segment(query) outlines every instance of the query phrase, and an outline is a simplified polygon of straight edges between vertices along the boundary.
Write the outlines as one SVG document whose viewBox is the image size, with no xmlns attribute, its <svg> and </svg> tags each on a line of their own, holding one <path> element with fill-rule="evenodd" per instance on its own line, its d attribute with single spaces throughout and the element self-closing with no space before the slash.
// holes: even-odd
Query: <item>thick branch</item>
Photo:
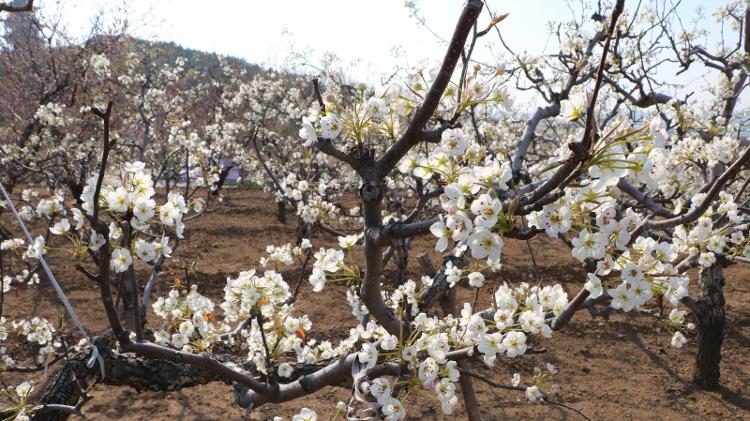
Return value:
<svg viewBox="0 0 750 421">
<path fill-rule="evenodd" d="M 382 176 L 387 175 L 407 152 L 423 138 L 423 129 L 435 111 L 446 88 L 452 76 L 468 36 L 482 9 L 483 3 L 479 0 L 468 0 L 465 5 L 456 27 L 439 71 L 437 75 L 425 97 L 424 101 L 417 110 L 409 125 L 402 135 L 384 154 L 378 162 L 378 167 Z"/>
<path fill-rule="evenodd" d="M 28 0 L 25 5 L 19 6 L 15 6 L 10 3 L 0 3 L 0 12 L 7 12 L 11 13 L 22 12 L 29 12 L 33 10 L 33 6 L 34 0 Z"/>
<path fill-rule="evenodd" d="M 748 146 L 735 162 L 722 173 L 715 181 L 704 197 L 701 203 L 696 206 L 690 211 L 682 215 L 667 219 L 659 220 L 650 220 L 643 224 L 643 229 L 667 229 L 682 224 L 693 222 L 703 215 L 719 193 L 727 183 L 731 182 L 742 168 L 750 159 L 750 146 Z"/>
<path fill-rule="evenodd" d="M 301 377 L 293 383 L 279 385 L 273 394 L 260 394 L 253 390 L 235 386 L 235 398 L 238 405 L 249 409 L 256 408 L 266 403 L 278 403 L 287 401 L 311 394 L 327 386 L 339 383 L 351 377 L 351 368 L 357 356 L 357 353 L 352 353 L 313 373 Z"/>
<path fill-rule="evenodd" d="M 676 215 L 667 209 L 664 208 L 657 203 L 650 197 L 633 186 L 623 177 L 618 182 L 617 187 L 624 192 L 633 198 L 657 216 L 668 218 L 674 218 Z"/>
</svg>

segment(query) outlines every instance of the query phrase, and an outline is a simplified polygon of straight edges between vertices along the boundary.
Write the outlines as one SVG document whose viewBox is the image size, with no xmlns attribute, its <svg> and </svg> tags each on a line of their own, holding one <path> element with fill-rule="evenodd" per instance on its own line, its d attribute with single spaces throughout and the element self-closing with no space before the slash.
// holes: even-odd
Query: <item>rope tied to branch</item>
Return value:
<svg viewBox="0 0 750 421">
<path fill-rule="evenodd" d="M 93 368 L 95 364 L 98 360 L 102 378 L 105 378 L 105 367 L 103 358 L 98 351 L 97 347 L 90 338 L 82 324 L 78 318 L 68 299 L 50 269 L 41 253 L 37 257 L 49 280 L 70 317 L 82 336 L 92 346 L 92 352 L 86 364 L 87 368 Z M 0 191 L 4 199 L 14 216 L 30 244 L 34 244 L 34 240 L 18 212 L 12 202 L 9 195 L 0 181 Z"/>
</svg>

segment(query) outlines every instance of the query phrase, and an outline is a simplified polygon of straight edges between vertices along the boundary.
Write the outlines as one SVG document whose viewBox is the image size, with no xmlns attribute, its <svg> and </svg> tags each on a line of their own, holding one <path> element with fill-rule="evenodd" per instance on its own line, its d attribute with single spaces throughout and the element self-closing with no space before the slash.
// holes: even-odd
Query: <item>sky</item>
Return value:
<svg viewBox="0 0 750 421">
<path fill-rule="evenodd" d="M 92 18 L 101 7 L 110 10 L 125 6 L 133 34 L 146 38 L 172 41 L 187 47 L 241 57 L 251 62 L 269 66 L 282 65 L 291 44 L 299 51 L 313 51 L 318 58 L 326 51 L 333 51 L 346 63 L 359 59 L 355 72 L 376 74 L 385 73 L 394 68 L 393 48 L 400 47 L 398 58 L 414 65 L 425 59 L 438 60 L 444 54 L 439 39 L 411 18 L 403 0 L 212 0 L 208 1 L 184 0 L 109 0 L 42 0 L 38 3 L 47 14 L 61 12 L 64 24 L 75 33 L 84 34 Z M 495 12 L 511 12 L 505 28 L 512 44 L 524 43 L 530 51 L 543 48 L 546 39 L 545 22 L 568 11 L 562 1 L 553 0 L 489 1 Z M 449 39 L 463 4 L 460 0 L 420 0 L 420 12 L 431 29 L 440 37 Z M 482 15 L 485 25 L 489 20 L 489 15 Z"/>
<path fill-rule="evenodd" d="M 445 52 L 440 38 L 449 40 L 463 4 L 463 0 L 418 0 L 419 13 L 429 29 L 413 18 L 401 0 L 118 0 L 37 0 L 36 4 L 46 15 L 58 15 L 69 33 L 85 36 L 92 20 L 103 9 L 105 16 L 127 16 L 132 35 L 148 39 L 172 41 L 185 47 L 234 56 L 268 67 L 282 66 L 291 49 L 308 54 L 312 57 L 311 63 L 318 65 L 326 52 L 335 52 L 351 79 L 372 83 L 391 73 L 396 63 L 408 66 L 420 64 L 427 60 L 431 63 L 439 62 Z M 540 53 L 554 49 L 546 27 L 548 21 L 569 19 L 572 15 L 567 0 L 487 0 L 490 9 L 496 13 L 511 13 L 499 26 L 508 44 L 517 52 Z M 725 4 L 726 0 L 681 0 L 680 16 L 689 21 L 698 5 L 706 6 L 708 17 L 718 5 Z M 693 71 L 679 77 L 681 83 L 694 85 L 702 83 L 703 71 Z M 479 21 L 482 28 L 491 18 L 484 12 Z M 488 56 L 485 61 L 495 60 Z"/>
</svg>

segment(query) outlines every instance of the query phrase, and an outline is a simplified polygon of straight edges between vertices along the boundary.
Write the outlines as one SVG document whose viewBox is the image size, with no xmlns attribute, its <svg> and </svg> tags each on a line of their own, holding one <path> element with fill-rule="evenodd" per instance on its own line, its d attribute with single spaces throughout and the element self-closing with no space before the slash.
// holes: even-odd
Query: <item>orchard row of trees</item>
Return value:
<svg viewBox="0 0 750 421">
<path fill-rule="evenodd" d="M 11 198 L 1 208 L 0 370 L 34 371 L 62 361 L 38 400 L 27 382 L 4 389 L 11 405 L 0 412 L 9 419 L 50 418 L 80 413 L 96 380 L 151 390 L 182 388 L 219 378 L 232 385 L 237 405 L 249 409 L 292 400 L 348 381 L 353 397 L 331 411 L 350 417 L 404 419 L 412 389 L 426 389 L 449 415 L 461 396 L 468 418 L 481 419 L 472 384 L 476 380 L 526 395 L 529 400 L 555 404 L 554 368 L 516 378 L 509 385 L 473 373 L 470 362 L 522 357 L 533 344 L 564 328 L 576 312 L 587 309 L 597 316 L 657 304 L 656 322 L 666 326 L 677 348 L 694 339 L 699 346 L 694 379 L 703 389 L 717 388 L 725 323 L 723 267 L 750 259 L 748 232 L 748 114 L 739 97 L 748 85 L 750 9 L 743 1 L 730 1 L 713 15 L 725 30 L 718 46 L 708 44 L 700 25 L 684 28 L 677 14 L 679 1 L 580 3 L 585 18 L 549 25 L 559 50 L 540 56 L 520 54 L 501 37 L 506 15 L 497 15 L 481 0 L 466 1 L 438 67 L 401 70 L 380 87 L 354 83 L 327 67 L 312 78 L 291 72 L 261 71 L 254 74 L 238 61 L 220 58 L 215 65 L 199 66 L 179 57 L 173 62 L 125 35 L 127 27 L 95 28 L 85 42 L 77 44 L 27 6 L 0 8 L 31 31 L 7 32 L 1 56 L 0 181 Z M 162 268 L 190 230 L 190 221 L 220 203 L 222 189 L 232 170 L 275 195 L 282 221 L 289 209 L 297 213 L 298 237 L 288 244 L 270 245 L 261 265 L 227 279 L 223 301 L 216 303 L 195 288 L 170 290 L 166 296 L 151 298 Z M 98 289 L 111 332 L 94 338 L 79 336 L 43 318 L 1 313 L 10 290 L 44 281 L 45 256 L 50 245 L 70 250 L 72 265 Z M 502 269 L 504 240 L 538 237 L 564 242 L 588 274 L 572 297 L 559 285 L 506 284 L 490 290 L 485 279 Z M 353 317 L 351 335 L 338 343 L 306 339 L 313 322 L 293 306 L 301 288 L 319 292 L 330 282 L 346 283 Z M 424 276 L 417 283 L 405 276 L 413 237 L 430 234 L 444 257 L 438 268 L 422 257 Z M 666 68 L 682 73 L 698 67 L 714 75 L 699 94 L 675 87 Z M 463 283 L 493 298 L 489 309 L 455 301 L 456 285 Z M 502 47 L 501 65 L 489 66 L 474 57 L 496 45 Z M 531 109 L 514 104 L 520 90 L 532 94 L 540 105 Z M 285 280 L 279 268 L 299 264 L 305 277 Z M 699 296 L 689 295 L 689 269 L 699 268 Z M 316 247 L 320 233 L 337 235 L 338 248 Z M 340 199 L 356 192 L 360 206 L 347 210 Z M 33 226 L 37 236 L 19 237 L 17 223 Z M 137 280 L 136 264 L 150 266 L 149 279 Z M 313 411 L 304 408 L 295 419 L 316 419 Z M 353 257 L 352 248 L 363 248 L 364 266 Z"/>
</svg>

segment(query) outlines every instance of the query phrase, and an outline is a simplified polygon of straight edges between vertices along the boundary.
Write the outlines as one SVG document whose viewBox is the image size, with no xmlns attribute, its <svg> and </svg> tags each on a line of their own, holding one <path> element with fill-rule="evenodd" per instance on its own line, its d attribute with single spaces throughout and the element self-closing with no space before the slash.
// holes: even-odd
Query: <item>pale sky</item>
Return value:
<svg viewBox="0 0 750 421">
<path fill-rule="evenodd" d="M 359 57 L 363 70 L 382 74 L 393 68 L 392 47 L 400 46 L 409 64 L 415 64 L 424 59 L 439 60 L 443 53 L 437 38 L 411 18 L 403 0 L 161 0 L 38 0 L 46 14 L 61 10 L 65 25 L 74 32 L 83 33 L 100 7 L 109 10 L 125 7 L 134 34 L 147 38 L 173 41 L 187 47 L 241 57 L 250 62 L 271 66 L 281 64 L 286 56 L 291 41 L 298 50 L 313 50 L 318 58 L 324 51 L 333 51 L 346 62 Z M 570 13 L 562 0 L 496 0 L 488 2 L 495 12 L 511 12 L 511 17 L 503 25 L 511 43 L 519 47 L 523 43 L 529 51 L 542 50 L 546 40 L 545 22 L 563 15 L 569 17 Z M 462 0 L 420 0 L 421 13 L 432 30 L 444 38 L 449 39 L 463 4 Z M 485 13 L 480 20 L 480 25 L 488 23 L 489 17 Z"/>
<path fill-rule="evenodd" d="M 124 0 L 36 0 L 46 15 L 60 13 L 67 30 L 75 34 L 85 34 L 98 10 L 125 10 L 133 35 L 145 38 L 172 41 L 185 47 L 240 57 L 252 63 L 273 67 L 282 65 L 291 45 L 298 51 L 308 51 L 316 66 L 325 52 L 335 52 L 355 79 L 374 83 L 383 74 L 390 74 L 397 61 L 408 66 L 417 64 L 426 59 L 432 63 L 439 62 L 445 52 L 439 40 L 411 17 L 402 0 Z M 496 13 L 510 12 L 510 16 L 499 25 L 508 44 L 517 52 L 527 51 L 536 54 L 543 52 L 549 41 L 545 24 L 552 20 L 566 20 L 573 16 L 565 0 L 488 0 L 489 7 Z M 430 28 L 439 36 L 449 39 L 463 4 L 463 0 L 419 0 L 420 13 Z M 705 5 L 708 21 L 712 22 L 711 14 L 718 5 L 725 4 L 726 0 L 683 0 L 679 15 L 689 21 L 697 5 Z M 680 82 L 701 85 L 701 72 L 691 75 L 682 75 Z M 479 21 L 481 28 L 488 23 L 490 17 L 484 12 Z M 393 57 L 393 47 L 399 47 L 398 59 Z M 625 4 L 635 8 L 635 0 L 630 0 Z M 352 67 L 347 64 L 356 59 L 360 61 Z"/>
</svg>

